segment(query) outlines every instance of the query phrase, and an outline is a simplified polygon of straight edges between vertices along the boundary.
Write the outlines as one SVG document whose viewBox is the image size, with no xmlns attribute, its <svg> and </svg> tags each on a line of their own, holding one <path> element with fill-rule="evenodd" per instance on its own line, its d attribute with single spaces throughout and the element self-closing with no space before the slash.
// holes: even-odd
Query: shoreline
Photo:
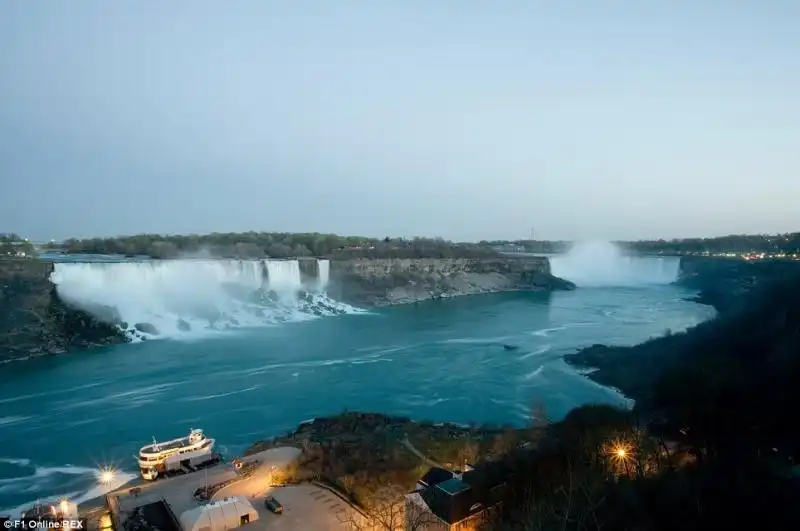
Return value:
<svg viewBox="0 0 800 531">
<path fill-rule="evenodd" d="M 652 388 L 652 381 L 661 369 L 657 363 L 644 370 L 650 362 L 659 358 L 659 354 L 664 354 L 663 358 L 674 359 L 668 354 L 679 348 L 679 343 L 694 330 L 718 319 L 725 313 L 727 306 L 701 290 L 694 290 L 696 295 L 685 297 L 681 300 L 713 308 L 716 312 L 713 316 L 682 331 L 651 338 L 640 343 L 628 346 L 599 343 L 584 347 L 563 356 L 565 362 L 584 377 L 599 385 L 613 390 L 635 404 L 647 396 L 648 390 Z M 679 279 L 671 285 L 685 288 Z M 634 360 L 633 367 L 625 366 L 628 360 Z M 639 367 L 640 362 L 646 367 Z"/>
<path fill-rule="evenodd" d="M 687 355 L 702 355 L 702 347 L 707 337 L 720 333 L 719 329 L 730 326 L 746 312 L 750 304 L 759 303 L 760 294 L 786 279 L 795 278 L 800 271 L 800 264 L 781 262 L 766 262 L 758 263 L 723 260 L 694 260 L 683 262 L 685 266 L 675 285 L 698 292 L 694 296 L 683 298 L 688 301 L 714 308 L 716 315 L 681 332 L 668 334 L 631 346 L 595 344 L 564 356 L 565 363 L 580 369 L 595 369 L 585 376 L 600 385 L 619 388 L 624 395 L 638 401 L 649 397 L 656 377 L 674 362 Z"/>
</svg>

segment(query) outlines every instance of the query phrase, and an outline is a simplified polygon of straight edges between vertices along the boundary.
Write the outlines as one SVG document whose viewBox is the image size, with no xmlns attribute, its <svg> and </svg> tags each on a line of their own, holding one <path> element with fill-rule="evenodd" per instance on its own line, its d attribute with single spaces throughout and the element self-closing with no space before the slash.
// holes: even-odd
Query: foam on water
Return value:
<svg viewBox="0 0 800 531">
<path fill-rule="evenodd" d="M 669 284 L 678 280 L 680 259 L 676 257 L 653 257 L 626 255 L 617 245 L 609 242 L 582 242 L 574 245 L 567 254 L 550 257 L 551 270 L 554 275 L 571 281 L 580 286 L 590 287 L 631 286 Z"/>
<path fill-rule="evenodd" d="M 55 263 L 51 281 L 56 284 L 59 295 L 68 303 L 88 311 L 102 319 L 119 325 L 134 339 L 161 337 L 180 338 L 197 338 L 241 327 L 256 327 L 291 321 L 301 321 L 323 316 L 358 312 L 355 308 L 331 299 L 318 288 L 329 279 L 329 264 L 327 260 L 319 260 L 320 279 L 307 288 L 302 284 L 298 260 L 165 260 L 157 261 L 82 263 L 71 262 Z"/>
<path fill-rule="evenodd" d="M 126 484 L 135 478 L 134 474 L 118 471 L 111 483 L 99 485 L 98 480 L 99 470 L 91 468 L 68 465 L 58 466 L 35 466 L 28 459 L 8 458 L 0 458 L 0 463 L 16 466 L 23 472 L 33 472 L 14 477 L 0 479 L 0 492 L 7 494 L 37 495 L 40 500 L 57 500 L 66 499 L 73 503 L 78 504 L 101 496 Z M 69 483 L 79 482 L 85 485 L 85 490 L 74 490 L 67 492 L 53 490 L 59 476 L 71 476 L 75 479 Z M 32 506 L 35 499 L 15 507 L 0 509 L 0 514 L 8 514 L 15 518 L 19 517 L 21 513 Z"/>
<path fill-rule="evenodd" d="M 0 463 L 10 464 L 21 467 L 30 466 L 31 462 L 29 459 L 23 458 L 0 458 Z"/>
<path fill-rule="evenodd" d="M 543 354 L 549 351 L 552 345 L 548 344 L 545 344 L 532 351 L 518 357 L 517 359 L 521 361 L 535 356 Z"/>
<path fill-rule="evenodd" d="M 528 373 L 523 376 L 524 381 L 525 380 L 529 380 L 534 378 L 540 375 L 544 369 L 544 365 L 540 365 L 539 367 Z"/>
<path fill-rule="evenodd" d="M 554 327 L 541 329 L 531 332 L 532 335 L 542 337 L 547 337 L 550 333 L 562 330 L 564 330 L 568 327 L 566 325 L 564 326 Z"/>
<path fill-rule="evenodd" d="M 8 427 L 12 425 L 18 424 L 27 420 L 31 418 L 27 416 L 8 416 L 6 417 L 0 417 L 0 427 Z"/>
</svg>

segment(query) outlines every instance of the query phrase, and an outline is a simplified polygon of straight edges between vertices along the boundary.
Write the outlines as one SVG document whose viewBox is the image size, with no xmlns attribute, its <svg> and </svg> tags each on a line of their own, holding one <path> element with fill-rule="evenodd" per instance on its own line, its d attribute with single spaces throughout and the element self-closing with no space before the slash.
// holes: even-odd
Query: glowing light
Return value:
<svg viewBox="0 0 800 531">
<path fill-rule="evenodd" d="M 612 440 L 606 446 L 606 452 L 613 461 L 626 462 L 633 458 L 634 449 L 632 445 L 626 441 L 622 440 Z"/>
<path fill-rule="evenodd" d="M 68 509 L 68 504 L 67 500 L 62 500 L 60 503 L 60 507 L 62 514 L 66 514 Z"/>
<path fill-rule="evenodd" d="M 99 475 L 99 479 L 100 483 L 105 484 L 109 484 L 115 477 L 115 472 L 111 469 L 106 468 L 101 470 Z"/>
</svg>

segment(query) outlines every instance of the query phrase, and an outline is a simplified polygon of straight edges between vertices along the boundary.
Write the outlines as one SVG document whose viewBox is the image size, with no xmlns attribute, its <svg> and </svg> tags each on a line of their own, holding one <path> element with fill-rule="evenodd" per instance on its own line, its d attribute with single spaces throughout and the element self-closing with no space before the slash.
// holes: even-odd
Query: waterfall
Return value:
<svg viewBox="0 0 800 531">
<path fill-rule="evenodd" d="M 205 331 L 221 331 L 233 328 L 261 326 L 280 322 L 305 320 L 318 316 L 352 313 L 355 309 L 318 293 L 303 293 L 299 264 L 295 261 L 227 260 L 158 260 L 115 262 L 56 262 L 50 280 L 55 285 L 60 298 L 71 305 L 89 312 L 101 319 L 118 325 L 134 337 L 180 337 Z M 273 296 L 265 289 L 265 285 L 278 293 L 278 297 Z"/>
<path fill-rule="evenodd" d="M 669 284 L 678 280 L 680 259 L 676 257 L 657 257 L 624 255 L 617 246 L 609 242 L 588 242 L 576 244 L 567 254 L 550 257 L 551 271 L 554 275 L 574 282 L 579 286 L 632 286 L 662 284 Z"/>
<path fill-rule="evenodd" d="M 323 291 L 325 290 L 328 284 L 330 276 L 330 261 L 326 259 L 317 259 L 318 271 L 318 285 L 320 290 Z"/>
<path fill-rule="evenodd" d="M 280 292 L 296 292 L 302 290 L 302 284 L 300 268 L 298 260 L 266 260 L 267 276 L 268 285 L 270 289 Z"/>
</svg>

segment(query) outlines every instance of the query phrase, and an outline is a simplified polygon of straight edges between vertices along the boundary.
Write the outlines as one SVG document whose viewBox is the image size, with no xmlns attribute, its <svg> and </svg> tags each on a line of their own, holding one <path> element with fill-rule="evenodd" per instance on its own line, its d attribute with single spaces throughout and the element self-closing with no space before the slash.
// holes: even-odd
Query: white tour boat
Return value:
<svg viewBox="0 0 800 531">
<path fill-rule="evenodd" d="M 146 480 L 154 480 L 160 475 L 170 471 L 182 470 L 186 472 L 193 472 L 197 466 L 219 459 L 218 455 L 213 452 L 215 440 L 207 437 L 201 429 L 192 429 L 188 436 L 179 438 L 164 442 L 156 442 L 154 437 L 152 444 L 142 447 L 139 452 L 137 460 L 142 478 Z"/>
</svg>

